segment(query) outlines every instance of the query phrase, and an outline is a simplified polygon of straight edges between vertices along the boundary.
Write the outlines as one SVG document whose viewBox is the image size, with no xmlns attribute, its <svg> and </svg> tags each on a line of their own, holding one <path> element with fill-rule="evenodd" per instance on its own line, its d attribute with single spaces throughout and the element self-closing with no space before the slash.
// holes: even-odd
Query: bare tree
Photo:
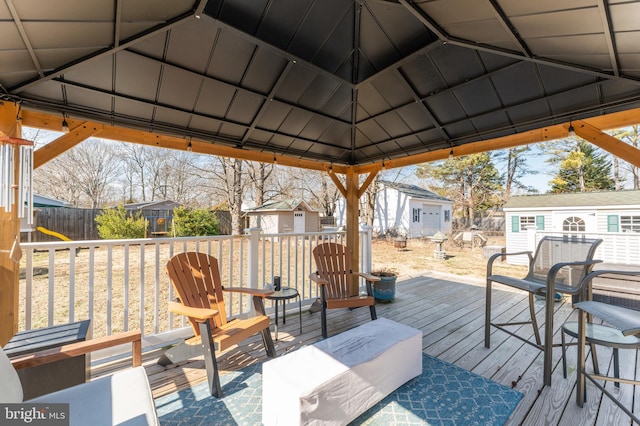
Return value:
<svg viewBox="0 0 640 426">
<path fill-rule="evenodd" d="M 109 183 L 115 181 L 119 173 L 120 167 L 120 162 L 113 144 L 108 142 L 95 139 L 90 139 L 62 154 L 34 171 L 34 189 L 39 192 L 49 194 L 57 198 L 63 199 L 78 207 L 85 207 L 96 208 L 112 201 L 114 192 Z"/>
<path fill-rule="evenodd" d="M 161 174 L 161 179 L 165 190 L 162 194 L 164 199 L 170 199 L 186 205 L 201 207 L 210 207 L 208 204 L 209 199 L 203 190 L 202 179 L 199 173 L 193 171 L 198 159 L 196 155 L 185 152 L 175 151 L 167 158 L 166 167 Z"/>
<path fill-rule="evenodd" d="M 275 198 L 278 192 L 274 189 L 272 176 L 275 175 L 276 166 L 271 164 L 254 162 L 246 162 L 247 166 L 247 176 L 250 182 L 252 195 L 256 206 L 260 206 Z"/>
<path fill-rule="evenodd" d="M 139 200 L 146 201 L 146 193 L 147 193 L 145 185 L 146 177 L 146 147 L 135 144 L 123 143 L 122 146 L 121 158 L 125 163 L 125 168 L 128 172 L 129 176 L 127 182 L 130 186 L 127 192 L 130 194 L 129 201 L 134 201 L 136 197 L 130 195 L 135 194 L 139 194 Z"/>
<path fill-rule="evenodd" d="M 167 166 L 167 159 L 173 151 L 165 149 L 129 143 L 123 143 L 121 146 L 121 157 L 132 174 L 133 179 L 128 182 L 132 187 L 127 192 L 137 194 L 137 198 L 142 202 L 153 201 L 167 192 L 166 185 L 163 181 L 162 176 Z M 165 185 L 164 189 L 161 187 Z"/>
<path fill-rule="evenodd" d="M 243 234 L 242 207 L 246 181 L 243 177 L 243 160 L 232 159 L 221 157 L 211 157 L 213 161 L 200 165 L 198 169 L 204 179 L 209 193 L 212 197 L 228 204 L 230 210 L 232 222 L 232 232 L 235 234 Z"/>
<path fill-rule="evenodd" d="M 340 192 L 326 172 L 321 172 L 319 171 L 310 173 L 304 172 L 302 181 L 311 196 L 310 201 L 311 203 L 322 210 L 326 216 L 333 216 L 336 210 L 337 203 L 341 196 Z"/>
</svg>

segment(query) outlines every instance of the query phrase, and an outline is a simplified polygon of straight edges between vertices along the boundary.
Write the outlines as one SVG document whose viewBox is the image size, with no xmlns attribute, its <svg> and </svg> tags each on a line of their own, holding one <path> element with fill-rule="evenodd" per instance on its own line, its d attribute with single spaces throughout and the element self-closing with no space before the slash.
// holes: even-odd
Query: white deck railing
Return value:
<svg viewBox="0 0 640 426">
<path fill-rule="evenodd" d="M 640 264 L 640 233 L 620 232 L 575 232 L 553 231 L 539 231 L 532 229 L 527 231 L 526 240 L 513 238 L 512 244 L 508 243 L 507 251 L 515 251 L 528 250 L 535 251 L 538 243 L 544 236 L 563 236 L 579 238 L 599 238 L 604 241 L 598 246 L 594 258 L 607 263 L 628 264 Z M 526 256 L 513 256 L 508 259 L 508 263 L 514 264 L 525 265 L 528 263 Z"/>
<path fill-rule="evenodd" d="M 304 303 L 311 303 L 318 295 L 318 291 L 308 278 L 313 268 L 312 249 L 320 242 L 330 240 L 344 243 L 344 233 L 261 234 L 259 230 L 252 229 L 242 236 L 229 236 L 80 241 L 68 242 L 22 243 L 24 254 L 21 266 L 24 272 L 20 280 L 20 330 L 27 330 L 90 318 L 93 338 L 131 329 L 140 329 L 145 337 L 157 337 L 171 331 L 183 329 L 188 325 L 183 317 L 170 315 L 167 310 L 167 301 L 175 297 L 165 270 L 166 263 L 173 254 L 191 250 L 205 252 L 218 258 L 223 281 L 229 286 L 262 288 L 270 283 L 273 275 L 281 275 L 283 284 L 298 289 Z M 248 297 L 229 294 L 226 299 L 229 317 L 240 317 L 250 312 L 251 305 Z M 371 231 L 360 232 L 361 261 L 360 270 L 369 271 L 371 263 Z"/>
</svg>

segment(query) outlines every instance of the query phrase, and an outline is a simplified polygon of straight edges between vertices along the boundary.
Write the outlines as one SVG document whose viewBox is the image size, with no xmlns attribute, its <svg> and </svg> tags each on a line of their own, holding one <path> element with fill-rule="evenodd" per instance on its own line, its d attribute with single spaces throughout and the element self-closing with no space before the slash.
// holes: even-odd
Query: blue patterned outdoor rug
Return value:
<svg viewBox="0 0 640 426">
<path fill-rule="evenodd" d="M 522 393 L 423 353 L 423 373 L 405 384 L 356 419 L 352 425 L 503 425 L 521 399 Z M 239 371 L 227 374 L 221 377 L 224 398 L 219 400 L 209 395 L 207 383 L 202 383 L 191 388 L 156 399 L 156 405 L 161 425 L 260 425 L 262 416 L 262 387 L 261 364 L 257 363 Z"/>
</svg>

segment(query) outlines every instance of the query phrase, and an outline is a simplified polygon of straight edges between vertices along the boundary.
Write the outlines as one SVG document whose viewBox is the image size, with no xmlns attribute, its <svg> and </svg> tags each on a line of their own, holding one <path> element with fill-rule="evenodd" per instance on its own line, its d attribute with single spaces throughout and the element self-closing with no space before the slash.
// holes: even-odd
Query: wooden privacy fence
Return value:
<svg viewBox="0 0 640 426">
<path fill-rule="evenodd" d="M 45 233 L 49 231 L 59 234 L 73 241 L 94 240 L 100 240 L 95 219 L 104 209 L 88 209 L 55 207 L 37 208 L 37 214 L 33 232 L 21 232 L 21 242 L 46 242 L 61 241 L 60 237 Z M 170 236 L 171 225 L 173 216 L 173 210 L 162 210 L 149 209 L 140 211 L 143 216 L 149 219 L 147 234 L 149 238 L 160 230 L 168 232 L 165 236 Z M 219 223 L 220 235 L 231 235 L 231 219 L 229 211 L 214 211 Z M 162 229 L 158 228 L 158 218 L 162 218 L 163 225 Z M 37 227 L 44 228 L 45 232 L 37 231 Z"/>
</svg>

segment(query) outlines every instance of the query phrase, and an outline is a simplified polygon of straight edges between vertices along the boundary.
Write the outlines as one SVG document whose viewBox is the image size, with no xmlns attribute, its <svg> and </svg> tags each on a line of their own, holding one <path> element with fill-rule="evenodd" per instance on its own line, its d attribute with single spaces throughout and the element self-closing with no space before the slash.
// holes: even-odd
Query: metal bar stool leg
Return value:
<svg viewBox="0 0 640 426">
<path fill-rule="evenodd" d="M 300 334 L 302 334 L 302 308 L 301 297 L 302 296 L 298 295 L 299 309 L 299 318 Z"/>
<path fill-rule="evenodd" d="M 563 374 L 563 378 L 567 379 L 567 372 L 566 353 L 566 349 L 565 332 L 563 327 L 561 330 L 561 340 L 562 356 Z"/>
<path fill-rule="evenodd" d="M 275 325 L 274 329 L 275 333 L 275 339 L 277 342 L 278 338 L 278 299 L 274 300 L 275 308 L 274 310 L 275 314 Z"/>
<path fill-rule="evenodd" d="M 618 348 L 613 348 L 613 352 L 614 372 L 614 377 L 616 378 L 620 378 L 619 363 L 619 353 Z M 615 383 L 615 387 L 619 388 L 620 387 L 620 383 L 621 382 L 617 381 Z"/>
</svg>

